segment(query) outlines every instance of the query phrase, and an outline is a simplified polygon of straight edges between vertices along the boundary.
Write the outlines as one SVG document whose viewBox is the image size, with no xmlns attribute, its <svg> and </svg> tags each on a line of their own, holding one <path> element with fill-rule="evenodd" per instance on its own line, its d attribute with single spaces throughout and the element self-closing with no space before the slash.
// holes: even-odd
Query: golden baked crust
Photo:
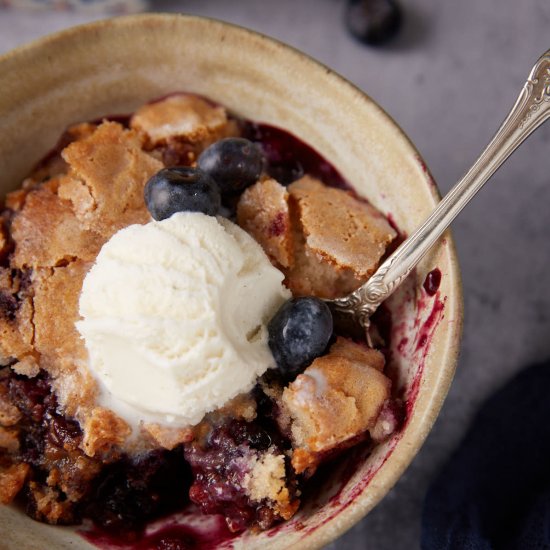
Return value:
<svg viewBox="0 0 550 550">
<path fill-rule="evenodd" d="M 240 197 L 237 207 L 237 222 L 244 229 L 258 242 L 275 265 L 279 265 L 285 268 L 289 268 L 293 262 L 293 246 L 288 199 L 289 195 L 286 189 L 273 179 L 265 179 L 246 189 Z"/>
<path fill-rule="evenodd" d="M 84 349 L 78 338 L 74 324 L 78 317 L 78 293 L 74 293 L 81 284 L 89 264 L 78 261 L 74 261 L 66 267 L 42 269 L 35 270 L 32 275 L 34 312 L 33 323 L 35 328 L 34 337 L 34 348 L 40 355 L 40 363 L 54 378 L 64 374 L 72 367 L 67 362 L 72 365 L 78 360 L 84 360 L 86 356 Z M 62 310 L 66 311 L 64 315 L 59 315 Z"/>
<path fill-rule="evenodd" d="M 358 200 L 346 191 L 325 186 L 319 181 L 309 176 L 305 176 L 289 186 L 289 192 L 297 207 L 308 247 L 317 254 L 340 269 L 350 268 L 358 278 L 369 277 L 376 268 L 388 245 L 396 237 L 396 233 L 379 211 L 366 202 Z"/>
<path fill-rule="evenodd" d="M 260 243 L 275 265 L 285 273 L 285 283 L 294 295 L 312 295 L 324 298 L 332 298 L 344 295 L 357 288 L 367 280 L 377 267 L 389 243 L 396 237 L 396 233 L 383 216 L 369 204 L 354 197 L 346 191 L 328 187 L 310 176 L 304 176 L 286 189 L 272 179 L 260 181 L 245 191 L 239 201 L 237 209 L 237 222 Z"/>
<path fill-rule="evenodd" d="M 191 142 L 202 142 L 210 138 L 215 139 L 223 130 L 228 121 L 225 109 L 194 95 L 177 94 L 156 102 L 143 105 L 133 115 L 130 123 L 131 127 L 139 130 L 147 137 L 147 145 L 152 147 L 165 143 L 169 140 L 179 139 Z"/>
<path fill-rule="evenodd" d="M 12 370 L 17 374 L 25 376 L 29 378 L 35 377 L 39 374 L 40 370 L 40 366 L 37 361 L 35 357 L 30 355 L 22 358 L 16 363 L 12 366 Z"/>
<path fill-rule="evenodd" d="M 379 212 L 367 203 L 359 200 L 346 191 L 325 186 L 319 181 L 309 176 L 305 176 L 289 186 L 290 202 L 295 228 L 298 233 L 295 262 L 291 269 L 287 272 L 287 286 L 297 295 L 313 295 L 324 298 L 332 298 L 347 294 L 365 282 L 376 269 L 388 245 L 396 236 L 395 232 Z"/>
<path fill-rule="evenodd" d="M 78 183 L 73 183 L 60 191 L 63 199 L 71 201 L 75 213 L 84 229 L 94 231 L 107 240 L 120 229 L 135 223 L 143 224 L 151 219 L 144 203 L 143 188 L 150 177 L 163 168 L 163 164 L 142 150 L 143 138 L 139 133 L 131 130 L 124 130 L 120 124 L 113 122 L 104 122 L 90 136 L 72 143 L 64 149 L 62 156 L 70 167 L 69 173 Z"/>
<path fill-rule="evenodd" d="M 375 350 L 365 348 L 348 340 L 339 337 L 334 353 L 332 347 L 327 355 L 318 358 L 282 392 L 282 404 L 290 417 L 292 439 L 296 449 L 292 462 L 297 473 L 302 473 L 306 468 L 310 469 L 315 466 L 321 456 L 370 429 L 374 426 L 384 403 L 390 396 L 391 382 L 380 370 L 380 364 L 384 362 L 382 354 Z"/>
<path fill-rule="evenodd" d="M 24 485 L 27 476 L 30 470 L 30 465 L 23 463 L 16 464 L 12 464 L 6 467 L 0 467 L 0 503 L 7 504 L 11 502 Z"/>
<path fill-rule="evenodd" d="M 140 132 L 144 137 L 144 148 L 167 166 L 192 164 L 203 149 L 214 142 L 222 138 L 239 134 L 238 125 L 227 117 L 227 113 L 223 107 L 215 105 L 195 95 L 177 94 L 155 102 L 144 105 L 135 112 L 130 121 L 130 126 Z"/>
</svg>

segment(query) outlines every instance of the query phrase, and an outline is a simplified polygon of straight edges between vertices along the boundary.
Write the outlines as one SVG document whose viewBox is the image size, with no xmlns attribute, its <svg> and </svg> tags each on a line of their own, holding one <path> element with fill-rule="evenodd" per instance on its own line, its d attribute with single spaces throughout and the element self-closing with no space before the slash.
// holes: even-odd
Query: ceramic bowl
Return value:
<svg viewBox="0 0 550 550">
<path fill-rule="evenodd" d="M 0 181 L 2 194 L 16 187 L 28 171 L 54 144 L 67 125 L 116 113 L 128 113 L 144 102 L 178 90 L 199 93 L 221 103 L 238 115 L 284 128 L 304 140 L 332 162 L 353 187 L 393 220 L 405 235 L 424 221 L 439 199 L 437 188 L 417 151 L 393 120 L 369 97 L 329 69 L 292 48 L 248 30 L 213 20 L 176 15 L 138 15 L 103 21 L 67 30 L 20 48 L 0 58 Z M 353 451 L 328 473 L 293 520 L 262 533 L 246 533 L 226 544 L 233 548 L 319 548 L 336 538 L 366 515 L 396 482 L 420 448 L 434 422 L 451 382 L 457 360 L 463 312 L 459 269 L 451 236 L 447 233 L 387 305 L 393 319 L 390 367 L 408 416 L 404 425 L 392 438 L 371 451 Z M 0 508 L 1 547 L 25 550 L 40 548 L 73 549 L 90 548 L 89 544 L 70 528 L 46 526 L 29 519 L 13 506 Z M 423 287 L 427 274 L 439 269 L 442 283 L 433 295 Z"/>
</svg>

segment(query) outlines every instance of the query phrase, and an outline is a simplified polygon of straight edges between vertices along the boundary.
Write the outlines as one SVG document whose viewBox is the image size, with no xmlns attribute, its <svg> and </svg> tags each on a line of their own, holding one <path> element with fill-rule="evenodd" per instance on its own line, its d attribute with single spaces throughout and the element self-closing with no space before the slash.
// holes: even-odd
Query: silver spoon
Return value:
<svg viewBox="0 0 550 550">
<path fill-rule="evenodd" d="M 367 282 L 345 297 L 326 301 L 333 311 L 351 316 L 366 330 L 368 342 L 370 318 L 382 302 L 387 299 L 433 246 L 455 218 L 503 163 L 523 142 L 531 134 L 550 117 L 550 49 L 535 64 L 512 109 L 493 138 L 472 167 L 441 201 L 424 223 L 397 248 L 380 266 Z"/>
</svg>

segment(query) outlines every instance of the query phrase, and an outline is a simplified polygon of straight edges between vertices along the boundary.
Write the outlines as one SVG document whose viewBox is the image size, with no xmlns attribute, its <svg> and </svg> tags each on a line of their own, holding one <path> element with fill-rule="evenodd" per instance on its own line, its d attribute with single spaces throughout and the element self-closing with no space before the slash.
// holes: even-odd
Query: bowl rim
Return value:
<svg viewBox="0 0 550 550">
<path fill-rule="evenodd" d="M 399 442 L 401 450 L 397 461 L 394 452 L 376 473 L 376 487 L 372 488 L 372 482 L 367 485 L 374 494 L 365 495 L 365 489 L 356 495 L 348 506 L 328 521 L 315 529 L 307 539 L 302 539 L 299 544 L 300 549 L 314 549 L 322 547 L 340 536 L 360 520 L 384 497 L 400 478 L 423 444 L 437 417 L 450 387 L 457 365 L 462 334 L 464 309 L 461 277 L 455 245 L 449 229 L 439 242 L 446 244 L 445 259 L 449 267 L 449 291 L 446 309 L 453 321 L 453 330 L 447 330 L 442 356 L 441 367 L 430 380 L 428 396 L 424 395 L 427 390 L 422 383 L 413 413 Z M 312 70 L 323 70 L 326 78 L 346 92 L 347 96 L 367 105 L 392 129 L 393 137 L 404 145 L 408 154 L 414 155 L 422 167 L 422 176 L 429 193 L 431 208 L 435 207 L 441 197 L 436 184 L 420 153 L 410 139 L 391 116 L 364 91 L 324 64 L 296 48 L 277 39 L 239 25 L 208 17 L 181 14 L 161 13 L 144 13 L 107 18 L 70 27 L 31 41 L 0 55 L 0 76 L 4 67 L 25 61 L 28 56 L 53 44 L 77 38 L 82 32 L 99 34 L 103 29 L 137 24 L 162 25 L 176 20 L 221 26 L 247 35 L 278 49 L 285 55 L 293 56 L 296 61 L 305 64 Z M 416 405 L 423 394 L 423 408 L 418 410 Z"/>
</svg>

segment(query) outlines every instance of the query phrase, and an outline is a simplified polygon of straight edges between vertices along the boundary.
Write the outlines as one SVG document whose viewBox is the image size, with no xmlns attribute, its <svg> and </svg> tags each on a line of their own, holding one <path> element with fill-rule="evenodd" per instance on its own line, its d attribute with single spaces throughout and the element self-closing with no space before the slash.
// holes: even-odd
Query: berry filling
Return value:
<svg viewBox="0 0 550 550">
<path fill-rule="evenodd" d="M 28 515 L 39 521 L 55 519 L 56 524 L 76 524 L 88 517 L 103 529 L 120 532 L 133 532 L 141 530 L 146 522 L 161 515 L 178 510 L 187 502 L 187 494 L 191 479 L 189 467 L 184 458 L 181 445 L 170 451 L 158 449 L 132 457 L 116 454 L 101 461 L 86 456 L 80 448 L 82 441 L 82 432 L 77 422 L 58 413 L 58 404 L 47 377 L 44 372 L 33 378 L 18 375 L 5 367 L 0 382 L 0 390 L 19 411 L 20 417 L 16 427 L 19 446 L 18 459 L 32 468 L 21 499 Z"/>
<path fill-rule="evenodd" d="M 269 502 L 253 500 L 246 488 L 246 477 L 250 475 L 250 464 L 256 461 L 267 454 L 281 454 L 284 447 L 288 448 L 290 444 L 282 439 L 281 435 L 258 421 L 250 422 L 231 420 L 213 428 L 203 441 L 193 441 L 185 450 L 185 457 L 191 466 L 194 476 L 194 481 L 190 490 L 190 499 L 199 506 L 205 514 L 223 514 L 231 531 L 235 532 L 243 530 L 254 525 L 266 529 L 281 519 Z M 286 468 L 286 473 L 290 475 L 290 468 Z M 289 477 L 287 483 L 293 478 Z"/>
</svg>

